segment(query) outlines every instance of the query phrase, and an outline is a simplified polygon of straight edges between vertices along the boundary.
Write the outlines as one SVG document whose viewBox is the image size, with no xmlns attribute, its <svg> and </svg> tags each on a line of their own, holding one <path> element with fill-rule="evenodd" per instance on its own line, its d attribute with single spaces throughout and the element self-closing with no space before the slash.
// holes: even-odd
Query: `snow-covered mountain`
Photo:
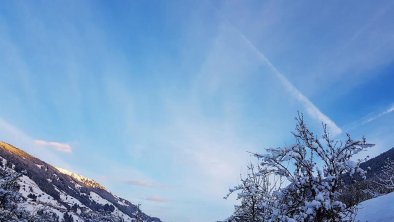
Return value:
<svg viewBox="0 0 394 222">
<path fill-rule="evenodd" d="M 7 143 L 0 142 L 0 221 L 62 221 L 67 222 L 71 221 L 78 222 L 87 221 L 85 222 L 111 221 L 115 222 L 122 221 L 131 221 L 160 222 L 160 219 L 148 216 L 139 210 L 139 208 L 128 201 L 112 194 L 97 182 L 93 180 L 61 168 L 56 168 Z"/>
<path fill-rule="evenodd" d="M 68 175 L 73 178 L 82 183 L 86 185 L 86 186 L 98 188 L 104 190 L 106 190 L 106 188 L 102 186 L 98 183 L 95 181 L 91 179 L 78 174 L 59 167 L 55 167 L 58 171 L 66 175 Z"/>
</svg>

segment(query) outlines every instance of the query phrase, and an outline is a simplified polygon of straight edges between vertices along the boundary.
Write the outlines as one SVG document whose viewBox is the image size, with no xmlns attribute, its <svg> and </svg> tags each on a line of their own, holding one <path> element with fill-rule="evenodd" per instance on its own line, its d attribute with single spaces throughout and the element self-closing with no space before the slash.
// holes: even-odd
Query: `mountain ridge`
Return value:
<svg viewBox="0 0 394 222">
<path fill-rule="evenodd" d="M 133 221 L 160 222 L 161 220 L 155 217 L 151 217 L 142 212 L 137 206 L 126 200 L 110 193 L 106 188 L 95 181 L 64 169 L 60 170 L 53 166 L 5 142 L 0 142 L 0 167 L 1 165 L 0 180 L 2 175 L 19 174 L 16 192 L 22 196 L 23 202 L 17 206 L 37 210 L 36 208 L 44 208 L 54 212 L 54 218 L 58 217 L 58 221 L 67 221 L 63 218 L 68 218 L 72 217 L 74 221 L 111 221 L 115 222 L 120 221 Z"/>
<path fill-rule="evenodd" d="M 106 188 L 94 180 L 86 177 L 74 172 L 72 172 L 66 169 L 58 167 L 55 167 L 58 171 L 66 175 L 68 175 L 74 179 L 75 179 L 83 183 L 87 186 L 93 187 L 105 190 L 107 190 Z"/>
</svg>

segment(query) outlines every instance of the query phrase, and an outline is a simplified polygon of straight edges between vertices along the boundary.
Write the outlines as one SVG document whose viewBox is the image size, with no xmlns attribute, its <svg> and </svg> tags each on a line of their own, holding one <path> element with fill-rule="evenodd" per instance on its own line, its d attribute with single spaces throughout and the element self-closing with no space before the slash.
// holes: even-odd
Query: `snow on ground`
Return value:
<svg viewBox="0 0 394 222">
<path fill-rule="evenodd" d="M 388 194 L 372 199 L 360 203 L 359 208 L 360 208 L 357 215 L 356 220 L 356 221 L 365 222 L 365 221 L 372 222 L 387 222 L 394 221 L 394 192 Z"/>
<path fill-rule="evenodd" d="M 60 204 L 51 196 L 42 191 L 35 182 L 28 177 L 24 175 L 18 179 L 18 183 L 20 184 L 20 189 L 19 191 L 24 197 L 29 199 L 28 196 L 30 194 L 35 194 L 37 197 L 37 202 L 44 203 L 48 205 L 53 206 L 57 208 L 61 208 L 65 209 L 65 207 Z"/>
<path fill-rule="evenodd" d="M 31 201 L 27 201 L 22 203 L 21 203 L 18 205 L 20 208 L 25 210 L 33 214 L 36 214 L 38 210 L 43 209 L 47 209 L 45 204 L 37 203 Z M 59 218 L 63 218 L 63 212 L 58 209 L 52 207 L 48 210 L 51 212 L 56 214 Z"/>
<path fill-rule="evenodd" d="M 20 184 L 20 188 L 19 193 L 21 193 L 21 195 L 27 199 L 27 201 L 22 203 L 19 205 L 21 208 L 26 210 L 30 212 L 35 212 L 39 210 L 39 209 L 43 209 L 47 206 L 51 206 L 51 211 L 56 214 L 59 218 L 63 218 L 63 213 L 66 209 L 64 206 L 59 203 L 51 196 L 42 191 L 35 182 L 28 177 L 24 175 L 19 178 L 18 179 L 18 183 Z M 36 195 L 36 200 L 33 200 L 27 196 L 30 194 L 32 194 Z"/>
<path fill-rule="evenodd" d="M 81 207 L 86 207 L 85 205 L 80 202 L 80 201 L 73 197 L 69 195 L 67 195 L 62 191 L 61 191 L 56 187 L 55 186 L 55 190 L 59 192 L 60 198 L 63 202 L 67 203 L 69 206 L 73 206 L 75 204 L 79 205 Z"/>
<path fill-rule="evenodd" d="M 101 197 L 101 196 L 94 192 L 90 192 L 90 198 L 97 203 L 101 204 L 102 205 L 108 204 L 110 205 L 114 205 L 105 199 Z M 116 207 L 115 208 L 112 214 L 116 216 L 122 217 L 125 222 L 133 221 L 132 220 L 128 215 L 127 215 L 122 212 Z"/>
<path fill-rule="evenodd" d="M 3 168 L 5 168 L 7 163 L 7 160 L 1 157 L 0 158 L 0 159 L 2 163 Z"/>
<path fill-rule="evenodd" d="M 99 188 L 105 190 L 107 189 L 95 181 L 91 179 L 76 173 L 74 173 L 65 169 L 57 167 L 55 167 L 57 170 L 63 174 L 67 175 L 84 184 L 87 186 L 92 187 Z"/>
<path fill-rule="evenodd" d="M 66 175 L 68 175 L 72 177 L 81 182 L 83 182 L 85 180 L 90 180 L 90 179 L 81 175 L 77 174 L 65 169 L 58 167 L 56 167 L 57 170 Z"/>
<path fill-rule="evenodd" d="M 78 184 L 73 181 L 72 182 L 77 190 L 81 190 L 80 189 L 82 186 Z"/>
<path fill-rule="evenodd" d="M 122 201 L 124 200 L 118 200 L 117 203 L 124 206 L 130 206 L 124 202 Z"/>
<path fill-rule="evenodd" d="M 110 204 L 110 203 L 99 195 L 94 192 L 90 192 L 90 195 L 91 199 L 97 203 L 102 204 L 100 205 Z"/>
<path fill-rule="evenodd" d="M 20 193 L 28 200 L 25 202 L 20 204 L 20 207 L 25 209 L 31 212 L 36 212 L 37 210 L 45 208 L 45 206 L 51 206 L 51 211 L 59 216 L 59 218 L 63 218 L 64 211 L 66 213 L 66 208 L 58 202 L 51 196 L 42 191 L 35 182 L 28 177 L 24 175 L 19 178 L 20 189 Z M 64 202 L 68 203 L 72 206 L 75 203 L 81 206 L 85 206 L 76 199 L 71 196 L 68 196 L 61 192 L 56 188 L 55 188 L 59 193 L 61 198 Z M 73 218 L 75 222 L 81 222 L 82 220 L 78 215 L 73 212 L 69 212 Z M 27 196 L 30 194 L 35 194 L 37 197 L 36 202 Z"/>
<path fill-rule="evenodd" d="M 35 183 L 36 182 L 32 181 L 29 177 L 23 176 L 19 178 L 20 190 L 18 191 L 22 194 L 21 195 L 28 199 L 27 200 L 27 201 L 19 204 L 19 207 L 26 210 L 30 212 L 35 212 L 47 205 L 52 206 L 55 208 L 51 211 L 57 214 L 61 219 L 63 215 L 59 210 L 56 209 L 60 209 L 62 208 L 57 201 L 52 198 L 52 197 L 41 191 Z M 37 199 L 38 200 L 34 201 L 28 197 L 29 194 L 32 194 L 36 195 Z"/>
</svg>

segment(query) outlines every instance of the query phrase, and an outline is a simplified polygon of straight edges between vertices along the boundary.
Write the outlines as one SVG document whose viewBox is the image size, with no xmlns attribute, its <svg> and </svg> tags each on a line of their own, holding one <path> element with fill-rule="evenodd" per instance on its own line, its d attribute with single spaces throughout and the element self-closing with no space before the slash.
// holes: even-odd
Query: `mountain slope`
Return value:
<svg viewBox="0 0 394 222">
<path fill-rule="evenodd" d="M 351 177 L 348 175 L 344 175 L 342 179 L 343 179 L 345 183 L 340 198 L 342 202 L 349 206 L 353 206 L 359 204 L 359 203 L 394 191 L 393 189 L 388 188 L 384 186 L 379 182 L 379 178 L 382 176 L 384 167 L 387 163 L 388 159 L 394 160 L 394 147 L 385 152 L 360 164 L 361 168 L 366 171 L 366 176 L 365 180 L 359 176 Z"/>
<path fill-rule="evenodd" d="M 368 179 L 374 178 L 380 174 L 382 170 L 384 165 L 386 164 L 386 160 L 389 159 L 394 160 L 394 147 L 390 149 L 373 158 L 372 158 L 365 162 L 360 165 L 360 167 L 367 171 L 367 175 L 366 175 Z"/>
<path fill-rule="evenodd" d="M 43 218 L 49 215 L 50 219 L 39 219 L 35 221 L 135 221 L 160 222 L 160 219 L 148 216 L 140 211 L 137 207 L 129 202 L 110 193 L 105 188 L 95 181 L 63 169 L 56 168 L 7 143 L 0 142 L 0 198 L 8 192 L 14 191 L 13 195 L 17 200 L 17 206 L 24 214 L 33 213 L 37 215 L 41 214 Z M 7 206 L 1 206 L 2 201 L 0 199 L 0 211 Z M 15 221 L 24 221 L 19 218 Z M 21 218 L 30 217 L 26 215 Z"/>
</svg>

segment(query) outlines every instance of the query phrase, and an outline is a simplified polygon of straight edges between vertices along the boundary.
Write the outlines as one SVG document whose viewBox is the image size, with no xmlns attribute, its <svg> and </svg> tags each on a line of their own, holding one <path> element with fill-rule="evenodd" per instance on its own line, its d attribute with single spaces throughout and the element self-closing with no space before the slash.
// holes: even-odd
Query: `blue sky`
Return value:
<svg viewBox="0 0 394 222">
<path fill-rule="evenodd" d="M 141 203 L 143 210 L 166 221 L 213 221 L 225 218 L 233 209 L 234 200 L 222 200 L 228 188 L 236 184 L 247 163 L 252 159 L 246 151 L 263 152 L 265 147 L 286 145 L 292 143 L 290 131 L 294 129 L 294 118 L 298 110 L 304 113 L 310 126 L 318 131 L 321 121 L 327 123 L 334 136 L 340 139 L 346 131 L 357 137 L 365 136 L 377 145 L 369 154 L 376 155 L 394 146 L 394 4 L 390 1 L 333 1 L 327 2 L 305 1 L 235 1 L 6 1 L 0 5 L 0 139 L 18 146 L 47 162 L 79 173 L 95 179 L 115 193 L 135 203 Z"/>
</svg>

